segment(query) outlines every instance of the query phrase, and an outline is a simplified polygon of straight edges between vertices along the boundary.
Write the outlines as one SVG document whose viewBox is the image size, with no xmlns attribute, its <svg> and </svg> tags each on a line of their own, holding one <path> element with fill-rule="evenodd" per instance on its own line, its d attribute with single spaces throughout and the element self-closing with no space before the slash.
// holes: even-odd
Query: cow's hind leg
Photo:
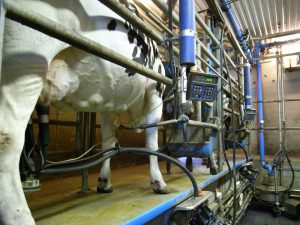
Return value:
<svg viewBox="0 0 300 225">
<path fill-rule="evenodd" d="M 154 192 L 158 193 L 163 194 L 169 193 L 169 191 L 166 184 L 163 179 L 158 163 L 158 161 L 157 156 L 150 155 L 150 179 L 151 185 L 154 191 Z M 157 151 L 158 149 L 158 128 L 156 127 L 152 127 L 154 128 L 150 128 L 146 129 L 146 146 L 149 151 Z M 158 107 L 149 114 L 146 116 L 147 123 L 156 123 L 160 121 L 161 115 L 161 107 Z"/>
<path fill-rule="evenodd" d="M 24 143 L 24 135 L 27 124 L 43 85 L 43 81 L 41 76 L 46 70 L 46 62 L 40 58 L 31 56 L 30 60 L 34 60 L 24 66 L 28 57 L 20 59 L 16 58 L 3 61 L 3 70 L 0 89 L 0 188 L 1 192 L 0 197 L 0 225 L 14 225 L 16 224 L 31 225 L 35 224 L 27 204 L 22 188 L 19 171 L 19 162 L 21 153 Z"/>
<path fill-rule="evenodd" d="M 115 130 L 113 126 L 114 119 L 115 117 L 111 115 L 113 114 L 106 113 L 102 112 L 104 113 L 101 113 L 101 122 L 102 142 L 102 146 L 103 150 L 115 147 L 116 141 L 115 134 L 116 136 Z M 113 191 L 111 180 L 110 163 L 110 159 L 106 159 L 103 163 L 98 179 L 98 183 L 97 190 L 98 193 L 109 193 Z"/>
</svg>

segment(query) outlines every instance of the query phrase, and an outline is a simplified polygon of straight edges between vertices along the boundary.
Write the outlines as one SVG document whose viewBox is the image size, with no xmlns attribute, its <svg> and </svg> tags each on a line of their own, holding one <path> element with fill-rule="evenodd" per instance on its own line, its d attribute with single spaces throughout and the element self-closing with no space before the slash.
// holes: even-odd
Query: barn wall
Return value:
<svg viewBox="0 0 300 225">
<path fill-rule="evenodd" d="M 50 125 L 49 150 L 49 160 L 57 161 L 76 156 L 76 127 L 61 126 L 55 125 Z M 133 131 L 125 130 L 118 130 L 117 136 L 119 143 L 122 147 L 145 147 L 145 132 L 138 133 Z M 123 153 L 123 154 L 115 156 L 112 160 L 111 164 L 113 168 L 115 168 L 143 163 L 148 162 L 148 157 L 131 154 Z M 76 119 L 76 113 L 66 113 L 59 111 L 55 108 L 51 108 L 49 118 L 50 120 L 75 121 Z M 101 142 L 101 129 L 97 128 L 96 131 L 96 143 Z M 37 143 L 38 129 L 38 125 L 34 123 L 34 130 L 36 141 Z M 98 113 L 97 118 L 97 124 L 100 124 L 100 116 Z M 160 132 L 160 145 L 162 145 L 162 135 Z M 34 113 L 32 118 L 37 118 L 36 113 Z M 95 148 L 101 149 L 101 144 Z"/>
<path fill-rule="evenodd" d="M 273 100 L 277 99 L 277 80 L 276 59 L 271 59 L 266 61 L 262 65 L 263 96 L 264 100 Z M 300 98 L 300 70 L 292 72 L 284 72 L 284 77 L 285 99 Z M 286 127 L 300 127 L 300 102 L 286 102 Z M 264 103 L 264 113 L 265 127 L 278 127 L 278 103 Z M 300 145 L 300 131 L 287 131 L 286 136 L 286 141 L 287 149 L 290 153 L 290 155 L 300 155 L 299 147 Z M 279 147 L 279 135 L 278 131 L 265 131 L 265 138 L 266 154 L 273 155 L 278 151 Z M 252 148 L 254 153 L 258 153 L 258 146 L 257 131 L 252 131 Z M 254 70 L 252 84 L 253 93 L 255 93 L 254 98 L 256 101 L 256 73 Z M 256 126 L 256 122 L 255 124 L 252 126 Z"/>
</svg>

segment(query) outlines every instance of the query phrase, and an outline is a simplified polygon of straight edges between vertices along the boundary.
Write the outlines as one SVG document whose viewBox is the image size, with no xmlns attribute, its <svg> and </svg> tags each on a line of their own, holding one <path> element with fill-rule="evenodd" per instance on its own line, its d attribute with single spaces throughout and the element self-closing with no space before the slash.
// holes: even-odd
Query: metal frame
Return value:
<svg viewBox="0 0 300 225">
<path fill-rule="evenodd" d="M 104 46 L 85 37 L 62 25 L 56 23 L 38 14 L 26 9 L 11 1 L 7 0 L 3 0 L 7 12 L 6 17 L 21 23 L 46 34 L 76 47 L 87 52 L 129 69 L 149 78 L 167 85 L 172 85 L 173 81 L 170 79 L 119 54 Z M 116 0 L 110 1 L 100 1 L 104 4 L 126 19 L 136 27 L 160 44 L 163 44 L 166 40 L 157 32 L 152 29 L 137 17 L 132 15 L 129 11 Z M 201 41 L 197 38 L 198 47 L 214 64 L 214 68 L 219 68 L 219 76 L 222 70 L 222 72 L 226 73 L 233 83 L 240 88 L 239 84 L 224 67 L 221 68 L 221 58 L 217 59 Z M 219 46 L 220 44 L 218 40 L 199 15 L 196 15 L 196 20 L 207 35 Z M 228 171 L 224 171 L 210 179 L 199 185 L 199 187 L 203 188 L 210 184 L 208 183 L 218 179 L 228 173 Z M 220 129 L 216 125 L 194 121 L 189 121 L 189 123 L 198 126 L 212 126 L 210 127 L 217 130 Z M 87 191 L 87 171 L 83 171 L 82 189 L 83 193 Z M 87 138 L 88 134 L 87 123 L 88 118 L 84 123 L 84 146 L 88 148 L 88 142 Z M 234 70 L 239 74 L 240 67 L 235 64 L 225 52 L 226 58 Z M 239 95 L 243 97 L 243 90 L 235 88 Z M 239 53 L 245 58 L 244 53 L 239 46 L 238 49 Z M 174 19 L 177 15 L 173 12 L 173 18 L 175 22 L 179 22 Z M 220 110 L 218 110 L 217 117 L 223 117 L 220 114 Z M 174 48 L 175 54 L 178 53 L 178 49 Z M 197 58 L 204 62 L 198 54 Z M 170 35 L 171 31 L 164 28 Z M 162 7 L 163 12 L 167 12 L 164 7 Z M 157 0 L 153 1 L 163 3 L 160 1 Z M 223 76 L 222 79 L 228 82 Z M 190 193 L 185 193 L 185 195 L 190 195 Z M 83 117 L 87 118 L 87 114 Z M 81 119 L 79 115 L 77 119 Z M 240 163 L 235 166 L 241 165 Z M 223 157 L 222 154 L 219 156 Z M 79 144 L 77 146 L 79 149 Z"/>
</svg>

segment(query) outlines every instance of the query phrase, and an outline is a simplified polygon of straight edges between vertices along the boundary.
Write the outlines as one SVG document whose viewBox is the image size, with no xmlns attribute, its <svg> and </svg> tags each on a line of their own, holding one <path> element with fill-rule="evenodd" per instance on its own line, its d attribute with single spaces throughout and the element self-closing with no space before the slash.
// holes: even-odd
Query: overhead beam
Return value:
<svg viewBox="0 0 300 225">
<path fill-rule="evenodd" d="M 252 37 L 252 40 L 263 40 L 273 38 L 281 37 L 295 34 L 300 33 L 300 29 L 298 29 L 294 30 L 285 32 L 281 32 L 273 34 L 261 36 L 256 36 Z"/>
</svg>

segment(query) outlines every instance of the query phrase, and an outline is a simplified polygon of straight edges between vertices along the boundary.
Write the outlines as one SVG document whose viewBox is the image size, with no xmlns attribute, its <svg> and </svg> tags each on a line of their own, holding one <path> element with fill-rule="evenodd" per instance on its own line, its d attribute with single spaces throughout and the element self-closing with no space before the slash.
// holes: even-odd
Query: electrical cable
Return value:
<svg viewBox="0 0 300 225">
<path fill-rule="evenodd" d="M 189 178 L 191 180 L 194 192 L 194 197 L 198 197 L 199 196 L 197 183 L 191 172 L 184 166 L 178 161 L 162 153 L 155 151 L 150 151 L 140 148 L 125 148 L 118 147 L 114 148 L 108 149 L 107 150 L 100 152 L 102 153 L 96 156 L 104 155 L 102 157 L 94 161 L 79 165 L 71 167 L 64 167 L 64 164 L 70 164 L 70 162 L 65 162 L 60 165 L 56 164 L 52 164 L 45 166 L 41 173 L 48 174 L 52 174 L 64 172 L 66 173 L 69 172 L 74 172 L 76 171 L 86 169 L 95 166 L 100 163 L 103 162 L 109 158 L 110 158 L 117 154 L 125 152 L 133 153 L 138 154 L 154 155 L 162 158 L 174 164 L 184 171 Z M 57 166 L 61 166 L 62 167 L 57 167 Z"/>
<path fill-rule="evenodd" d="M 235 144 L 237 144 L 243 151 L 245 155 L 246 161 L 247 162 L 249 162 L 249 158 L 246 150 L 239 142 L 235 142 Z M 233 140 L 227 139 L 223 139 L 228 142 L 233 142 Z"/>
<path fill-rule="evenodd" d="M 233 213 L 232 224 L 235 225 L 236 223 L 236 212 L 237 208 L 236 201 L 236 179 L 236 172 L 233 168 L 233 183 L 234 181 L 233 188 Z M 233 138 L 233 167 L 234 169 L 235 168 L 236 160 L 236 154 L 235 149 L 236 151 L 235 145 L 236 141 L 235 139 L 236 131 L 235 133 L 236 126 L 235 121 L 235 117 L 234 113 L 232 113 L 232 120 Z M 231 108 L 232 112 L 234 112 L 234 103 L 232 87 L 232 83 L 230 77 L 229 78 L 229 85 L 231 101 Z M 224 52 L 223 56 L 226 70 L 229 71 L 228 68 L 226 56 L 224 58 L 225 50 L 223 50 Z"/>
<path fill-rule="evenodd" d="M 225 143 L 224 139 L 225 135 L 224 128 L 224 124 L 223 107 L 223 80 L 221 80 L 221 92 L 222 96 L 221 105 L 221 109 L 222 113 L 220 123 L 221 121 L 221 126 L 220 130 L 222 138 L 222 150 L 224 158 L 225 161 L 228 168 L 230 179 L 229 177 L 229 182 L 228 186 L 225 191 L 226 194 L 230 190 L 232 183 L 232 170 L 227 157 L 225 150 Z M 220 61 L 221 75 L 223 78 L 223 62 L 222 58 L 223 52 L 223 41 L 224 29 L 221 30 L 221 34 L 220 43 L 221 43 L 220 48 L 220 56 L 221 60 Z"/>
</svg>

